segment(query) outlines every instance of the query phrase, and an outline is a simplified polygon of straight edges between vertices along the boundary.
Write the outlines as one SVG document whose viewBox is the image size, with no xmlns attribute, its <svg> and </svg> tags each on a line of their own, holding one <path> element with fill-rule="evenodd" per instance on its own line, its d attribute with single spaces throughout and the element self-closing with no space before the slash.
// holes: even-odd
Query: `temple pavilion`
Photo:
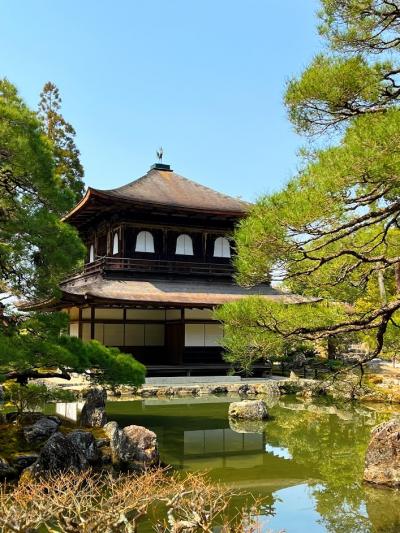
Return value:
<svg viewBox="0 0 400 533">
<path fill-rule="evenodd" d="M 176 370 L 194 370 L 223 369 L 220 343 L 224 329 L 213 317 L 213 308 L 255 293 L 266 298 L 295 302 L 297 297 L 283 294 L 266 283 L 250 289 L 243 288 L 234 283 L 232 262 L 233 246 L 231 238 L 235 225 L 249 211 L 250 203 L 222 194 L 179 175 L 166 164 L 157 163 L 142 177 L 117 189 L 103 190 L 89 188 L 84 197 L 66 217 L 65 221 L 76 227 L 87 248 L 86 262 L 82 270 L 73 274 L 60 285 L 61 298 L 48 304 L 47 309 L 60 309 L 68 313 L 70 319 L 69 334 L 85 340 L 96 339 L 108 346 L 115 346 L 135 357 L 147 365 L 149 373 Z"/>
</svg>

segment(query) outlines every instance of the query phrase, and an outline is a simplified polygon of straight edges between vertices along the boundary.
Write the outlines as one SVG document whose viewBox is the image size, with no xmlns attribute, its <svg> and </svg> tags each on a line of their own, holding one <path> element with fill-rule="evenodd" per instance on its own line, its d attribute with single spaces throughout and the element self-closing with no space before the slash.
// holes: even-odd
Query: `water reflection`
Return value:
<svg viewBox="0 0 400 533">
<path fill-rule="evenodd" d="M 288 449 L 283 447 L 273 446 L 269 444 L 265 444 L 265 450 L 267 453 L 271 453 L 277 457 L 289 460 L 293 459 L 292 455 L 291 454 Z"/>
<path fill-rule="evenodd" d="M 270 407 L 271 420 L 260 423 L 232 422 L 227 417 L 229 400 L 220 398 L 216 401 L 199 399 L 178 402 L 157 400 L 152 404 L 145 402 L 110 402 L 108 406 L 109 418 L 116 419 L 122 425 L 134 423 L 144 425 L 154 430 L 159 438 L 161 454 L 164 461 L 182 470 L 208 470 L 212 478 L 266 497 L 270 508 L 263 519 L 263 530 L 284 528 L 288 533 L 317 532 L 347 533 L 400 532 L 400 497 L 398 493 L 365 487 L 361 482 L 365 450 L 372 426 L 391 416 L 383 407 L 379 412 L 371 407 L 346 405 L 340 406 L 284 400 Z"/>
</svg>

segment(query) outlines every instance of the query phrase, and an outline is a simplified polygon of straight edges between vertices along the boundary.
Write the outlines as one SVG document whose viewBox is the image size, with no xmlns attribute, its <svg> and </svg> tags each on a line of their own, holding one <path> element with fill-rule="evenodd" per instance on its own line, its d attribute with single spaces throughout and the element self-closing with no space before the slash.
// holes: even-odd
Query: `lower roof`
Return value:
<svg viewBox="0 0 400 533">
<path fill-rule="evenodd" d="M 303 303 L 309 299 L 277 290 L 268 285 L 261 285 L 250 288 L 243 288 L 232 282 L 208 282 L 192 280 L 153 280 L 149 281 L 137 280 L 119 280 L 107 279 L 100 276 L 87 281 L 80 280 L 62 285 L 63 301 L 80 301 L 85 302 L 128 305 L 147 305 L 192 306 L 211 307 L 238 300 L 249 295 L 258 295 L 269 300 L 287 303 Z"/>
</svg>

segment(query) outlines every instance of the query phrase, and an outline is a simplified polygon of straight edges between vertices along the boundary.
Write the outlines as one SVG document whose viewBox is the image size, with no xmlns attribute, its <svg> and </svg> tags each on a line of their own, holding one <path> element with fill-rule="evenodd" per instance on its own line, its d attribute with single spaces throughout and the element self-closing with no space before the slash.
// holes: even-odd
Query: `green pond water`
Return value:
<svg viewBox="0 0 400 533">
<path fill-rule="evenodd" d="M 145 399 L 138 401 L 109 401 L 107 407 L 108 417 L 123 426 L 131 424 L 143 425 L 155 431 L 158 437 L 162 461 L 182 471 L 208 471 L 212 479 L 265 498 L 261 512 L 262 532 L 283 530 L 289 533 L 309 533 L 332 532 L 351 533 L 380 532 L 389 533 L 400 532 L 400 495 L 398 491 L 371 488 L 362 484 L 362 476 L 364 456 L 372 427 L 396 414 L 396 410 L 386 406 L 368 406 L 357 404 L 334 405 L 326 403 L 305 403 L 289 398 L 281 399 L 270 405 L 271 420 L 261 424 L 230 423 L 228 417 L 228 405 L 237 398 L 209 398 L 164 400 L 156 399 Z"/>
</svg>

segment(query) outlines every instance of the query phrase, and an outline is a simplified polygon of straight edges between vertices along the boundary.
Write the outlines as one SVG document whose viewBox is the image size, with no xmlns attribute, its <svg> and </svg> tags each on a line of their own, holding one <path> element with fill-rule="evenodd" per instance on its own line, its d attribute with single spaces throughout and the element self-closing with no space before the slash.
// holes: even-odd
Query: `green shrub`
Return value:
<svg viewBox="0 0 400 533">
<path fill-rule="evenodd" d="M 34 384 L 30 384 L 23 386 L 13 382 L 9 382 L 4 385 L 5 399 L 6 402 L 15 408 L 19 416 L 23 413 L 30 413 L 42 408 L 47 402 L 58 401 L 66 402 L 75 400 L 75 395 L 69 391 L 57 388 L 49 388 L 44 385 Z"/>
</svg>

